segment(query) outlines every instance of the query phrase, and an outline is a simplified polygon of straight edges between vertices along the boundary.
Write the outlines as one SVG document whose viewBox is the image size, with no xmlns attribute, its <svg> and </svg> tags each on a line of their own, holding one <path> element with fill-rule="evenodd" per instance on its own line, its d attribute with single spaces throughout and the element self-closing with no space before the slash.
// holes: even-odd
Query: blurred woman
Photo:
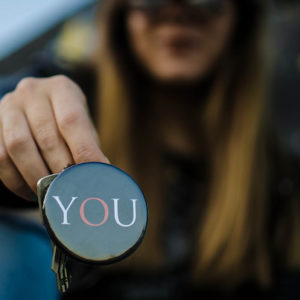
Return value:
<svg viewBox="0 0 300 300">
<path fill-rule="evenodd" d="M 180 298 L 186 295 L 226 295 L 240 297 L 274 293 L 282 277 L 300 266 L 299 202 L 295 191 L 285 194 L 280 187 L 284 180 L 293 180 L 293 162 L 280 146 L 269 122 L 266 87 L 267 83 L 267 62 L 264 33 L 264 10 L 261 2 L 253 0 L 183 0 L 109 0 L 99 17 L 101 32 L 101 48 L 97 57 L 98 97 L 96 103 L 89 103 L 95 120 L 95 131 L 90 121 L 86 108 L 86 100 L 82 92 L 74 82 L 62 75 L 43 79 L 26 79 L 20 82 L 15 91 L 4 97 L 0 108 L 2 128 L 0 178 L 7 187 L 21 197 L 28 199 L 38 179 L 52 172 L 59 172 L 68 164 L 94 160 L 107 162 L 106 155 L 110 162 L 130 173 L 141 186 L 148 200 L 150 220 L 146 238 L 138 250 L 123 262 L 100 270 L 101 276 L 96 272 L 89 279 L 89 286 L 74 284 L 85 295 L 99 290 L 103 296 L 129 299 Z M 100 136 L 102 150 L 98 148 L 96 131 Z"/>
</svg>

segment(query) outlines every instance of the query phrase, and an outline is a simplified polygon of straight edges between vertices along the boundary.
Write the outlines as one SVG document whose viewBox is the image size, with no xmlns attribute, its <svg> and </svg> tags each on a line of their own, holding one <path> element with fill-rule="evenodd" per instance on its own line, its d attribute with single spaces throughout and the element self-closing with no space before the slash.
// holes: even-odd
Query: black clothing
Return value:
<svg viewBox="0 0 300 300">
<path fill-rule="evenodd" d="M 300 271 L 288 274 L 278 274 L 274 287 L 270 290 L 264 291 L 255 283 L 247 282 L 232 293 L 225 294 L 215 289 L 199 289 L 191 284 L 191 280 L 189 267 L 192 263 L 191 259 L 192 240 L 190 236 L 195 221 L 193 199 L 193 195 L 205 198 L 206 188 L 205 180 L 206 166 L 204 161 L 195 161 L 170 153 L 166 153 L 164 160 L 168 183 L 166 200 L 169 209 L 167 221 L 162 229 L 163 239 L 163 248 L 166 254 L 165 268 L 161 272 L 153 273 L 134 274 L 129 271 L 117 274 L 105 273 L 107 267 L 91 268 L 79 263 L 71 265 L 75 271 L 73 287 L 62 299 L 75 299 L 79 298 L 92 299 L 180 299 L 188 297 L 206 299 L 251 299 L 255 298 L 274 299 L 300 299 L 300 289 L 297 284 L 300 280 Z M 0 80 L 0 95 L 14 88 L 19 80 L 24 76 L 45 77 L 57 74 L 64 74 L 68 76 L 80 85 L 87 97 L 92 116 L 95 112 L 94 106 L 96 81 L 95 74 L 87 69 L 79 72 L 60 68 L 52 64 L 42 63 L 9 79 L 5 82 Z M 275 218 L 282 204 L 298 193 L 299 181 L 299 165 L 292 161 L 288 173 L 281 174 L 276 168 L 276 158 L 274 158 L 273 178 L 271 184 L 271 193 L 274 198 L 274 207 L 273 218 Z M 0 189 L 1 196 L 0 201 L 0 206 L 13 207 L 34 207 L 38 204 L 26 202 L 7 190 L 2 183 Z M 189 209 L 184 205 L 189 202 Z"/>
</svg>

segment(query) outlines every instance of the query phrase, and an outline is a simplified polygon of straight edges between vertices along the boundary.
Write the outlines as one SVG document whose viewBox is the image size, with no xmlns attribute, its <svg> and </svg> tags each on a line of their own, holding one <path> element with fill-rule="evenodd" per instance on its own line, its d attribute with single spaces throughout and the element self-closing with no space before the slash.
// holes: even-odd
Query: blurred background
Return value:
<svg viewBox="0 0 300 300">
<path fill-rule="evenodd" d="M 13 88 L 18 77 L 21 79 L 31 66 L 39 61 L 51 61 L 66 67 L 75 63 L 83 62 L 87 60 L 101 41 L 96 31 L 95 18 L 97 7 L 101 1 L 91 0 L 53 0 L 49 1 L 31 0 L 0 0 L 0 95 Z M 261 0 L 269 2 L 270 18 L 270 55 L 272 59 L 272 73 L 270 95 L 273 116 L 278 130 L 285 142 L 293 152 L 300 156 L 300 0 Z"/>
</svg>

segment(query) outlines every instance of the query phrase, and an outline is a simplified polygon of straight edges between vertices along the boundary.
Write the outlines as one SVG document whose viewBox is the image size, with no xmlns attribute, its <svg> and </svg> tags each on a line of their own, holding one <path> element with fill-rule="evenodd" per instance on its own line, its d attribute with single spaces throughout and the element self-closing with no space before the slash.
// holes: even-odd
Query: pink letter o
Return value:
<svg viewBox="0 0 300 300">
<path fill-rule="evenodd" d="M 84 223 L 85 222 L 87 225 L 92 226 L 100 226 L 104 224 L 107 220 L 109 213 L 107 204 L 101 199 L 99 198 L 86 198 L 82 203 L 80 207 L 80 215 Z M 104 217 L 102 221 L 100 223 L 96 224 L 90 223 L 86 218 L 84 213 L 84 209 L 85 205 L 89 200 L 96 200 L 100 202 L 103 206 L 104 210 Z"/>
</svg>

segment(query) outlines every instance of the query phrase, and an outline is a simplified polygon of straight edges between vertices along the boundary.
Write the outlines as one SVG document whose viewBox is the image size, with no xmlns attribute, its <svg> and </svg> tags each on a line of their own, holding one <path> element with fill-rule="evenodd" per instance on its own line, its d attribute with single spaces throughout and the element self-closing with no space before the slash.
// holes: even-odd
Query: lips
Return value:
<svg viewBox="0 0 300 300">
<path fill-rule="evenodd" d="M 195 48 L 200 46 L 203 39 L 203 35 L 193 28 L 180 26 L 165 26 L 161 28 L 158 28 L 156 33 L 154 37 L 159 46 L 165 47 L 171 50 L 176 51 L 187 51 Z"/>
<path fill-rule="evenodd" d="M 192 39 L 182 36 L 174 38 L 167 38 L 162 41 L 162 44 L 171 48 L 182 49 L 193 47 L 196 45 L 195 41 Z"/>
</svg>

